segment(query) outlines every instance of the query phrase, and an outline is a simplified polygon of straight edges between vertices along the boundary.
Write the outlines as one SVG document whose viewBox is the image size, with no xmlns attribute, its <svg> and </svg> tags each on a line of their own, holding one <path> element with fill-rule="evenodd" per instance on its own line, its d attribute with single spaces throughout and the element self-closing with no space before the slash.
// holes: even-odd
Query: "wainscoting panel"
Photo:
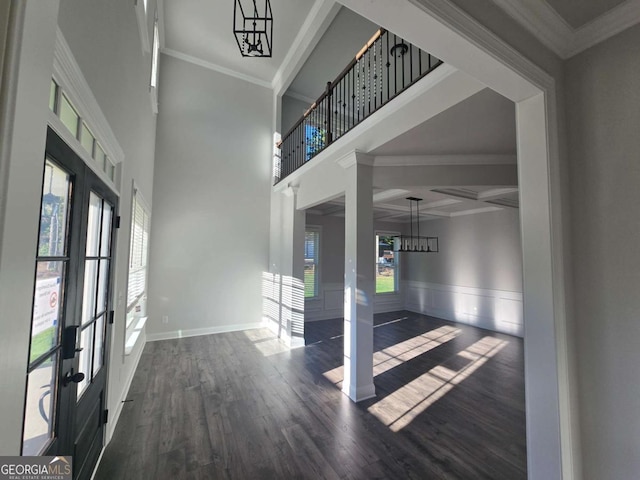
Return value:
<svg viewBox="0 0 640 480">
<path fill-rule="evenodd" d="M 409 281 L 405 282 L 404 289 L 407 293 L 405 308 L 410 311 L 424 314 L 516 336 L 523 337 L 524 333 L 523 324 L 523 298 L 521 292 L 481 289 L 468 287 Z"/>
<path fill-rule="evenodd" d="M 344 313 L 344 285 L 341 283 L 326 283 L 321 285 L 319 297 L 311 299 L 305 299 L 305 322 L 331 319 L 336 318 L 342 318 Z M 402 291 L 396 294 L 386 294 L 376 295 L 373 300 L 374 304 L 374 313 L 381 313 L 402 310 L 404 309 L 404 297 Z"/>
</svg>

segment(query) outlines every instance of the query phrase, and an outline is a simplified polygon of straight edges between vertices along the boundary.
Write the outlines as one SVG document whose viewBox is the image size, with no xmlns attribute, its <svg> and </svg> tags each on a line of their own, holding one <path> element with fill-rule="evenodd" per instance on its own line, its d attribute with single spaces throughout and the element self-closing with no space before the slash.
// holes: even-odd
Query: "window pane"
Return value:
<svg viewBox="0 0 640 480">
<path fill-rule="evenodd" d="M 23 456 L 33 456 L 41 454 L 45 447 L 53 436 L 55 420 L 55 413 L 57 352 L 28 375 L 24 430 L 23 435 Z"/>
<path fill-rule="evenodd" d="M 84 122 L 82 122 L 81 133 L 81 144 L 90 155 L 93 156 L 94 137 Z"/>
<path fill-rule="evenodd" d="M 394 247 L 394 242 L 395 238 L 392 236 L 386 236 L 376 235 L 376 250 L 377 254 L 376 269 L 376 293 L 392 293 L 397 291 L 396 284 L 396 263 Z"/>
<path fill-rule="evenodd" d="M 42 198 L 38 252 L 38 256 L 66 256 L 67 234 L 71 180 L 69 174 L 53 163 L 47 160 L 45 164 Z"/>
<path fill-rule="evenodd" d="M 79 372 L 84 373 L 86 377 L 77 385 L 77 398 L 79 398 L 88 386 L 91 378 L 91 362 L 93 355 L 93 333 L 95 324 L 91 324 L 81 332 L 81 337 L 80 348 L 82 349 L 79 355 Z"/>
<path fill-rule="evenodd" d="M 93 376 L 95 376 L 103 365 L 104 343 L 105 316 L 103 315 L 96 321 L 95 326 L 95 331 L 96 331 L 94 348 L 93 369 Z"/>
<path fill-rule="evenodd" d="M 102 200 L 99 196 L 92 192 L 90 195 L 88 220 L 87 233 L 86 256 L 91 257 L 95 257 L 99 255 L 100 228 L 101 224 Z"/>
<path fill-rule="evenodd" d="M 58 342 L 59 332 L 59 320 L 64 291 L 64 275 L 66 267 L 66 261 L 39 261 L 37 265 L 36 279 L 34 295 L 31 338 L 30 353 L 30 363 L 36 360 L 56 346 Z"/>
<path fill-rule="evenodd" d="M 306 299 L 318 296 L 318 259 L 319 237 L 319 231 L 305 231 L 305 260 L 304 273 L 305 295 Z"/>
<path fill-rule="evenodd" d="M 97 314 L 99 314 L 105 311 L 107 307 L 107 295 L 109 283 L 109 268 L 110 260 L 100 260 L 99 282 L 97 296 L 97 306 L 96 310 Z"/>
<path fill-rule="evenodd" d="M 95 159 L 100 169 L 100 170 L 104 171 L 105 169 L 106 155 L 103 149 L 100 144 L 96 142 L 95 149 Z"/>
<path fill-rule="evenodd" d="M 115 165 L 109 161 L 107 167 L 107 174 L 110 180 L 115 181 Z"/>
<path fill-rule="evenodd" d="M 56 110 L 56 100 L 57 90 L 58 86 L 52 79 L 51 83 L 50 88 L 49 107 L 51 111 L 55 112 Z"/>
<path fill-rule="evenodd" d="M 63 93 L 60 97 L 61 101 L 59 112 L 59 116 L 64 125 L 67 127 L 74 137 L 77 137 L 78 133 L 78 115 L 73 107 L 69 101 Z"/>
<path fill-rule="evenodd" d="M 111 233 L 112 219 L 113 209 L 111 205 L 105 202 L 104 203 L 103 213 L 102 220 L 102 233 L 101 231 L 102 238 L 100 244 L 100 257 L 106 257 L 110 256 Z"/>
<path fill-rule="evenodd" d="M 89 322 L 95 318 L 96 298 L 96 293 L 98 269 L 98 260 L 87 260 L 85 263 L 84 288 L 83 297 L 83 310 L 82 323 L 83 325 Z"/>
</svg>

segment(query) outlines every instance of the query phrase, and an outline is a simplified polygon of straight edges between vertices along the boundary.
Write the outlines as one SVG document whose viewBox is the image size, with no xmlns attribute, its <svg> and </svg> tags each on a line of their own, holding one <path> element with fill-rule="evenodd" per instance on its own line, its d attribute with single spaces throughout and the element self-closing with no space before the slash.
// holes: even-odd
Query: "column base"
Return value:
<svg viewBox="0 0 640 480">
<path fill-rule="evenodd" d="M 375 389 L 375 385 L 372 383 L 365 386 L 357 387 L 353 385 L 347 385 L 343 386 L 342 392 L 350 398 L 355 403 L 376 397 Z"/>
</svg>

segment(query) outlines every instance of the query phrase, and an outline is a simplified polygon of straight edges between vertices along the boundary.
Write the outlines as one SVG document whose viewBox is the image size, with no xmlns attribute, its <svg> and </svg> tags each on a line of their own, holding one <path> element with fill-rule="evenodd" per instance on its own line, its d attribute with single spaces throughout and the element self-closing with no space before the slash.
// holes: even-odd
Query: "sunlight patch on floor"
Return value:
<svg viewBox="0 0 640 480">
<path fill-rule="evenodd" d="M 419 356 L 455 338 L 462 330 L 451 326 L 443 326 L 373 353 L 373 371 L 374 377 L 383 373 L 403 363 Z M 323 374 L 327 379 L 340 388 L 344 377 L 344 369 L 342 365 Z"/>
<path fill-rule="evenodd" d="M 396 433 L 410 424 L 413 420 L 430 406 L 443 397 L 457 385 L 469 377 L 509 342 L 487 336 L 415 379 L 369 407 L 367 410 Z"/>
<path fill-rule="evenodd" d="M 260 329 L 247 330 L 243 332 L 258 350 L 266 357 L 290 351 L 289 347 L 285 344 L 272 332 L 269 329 L 264 328 Z"/>
</svg>

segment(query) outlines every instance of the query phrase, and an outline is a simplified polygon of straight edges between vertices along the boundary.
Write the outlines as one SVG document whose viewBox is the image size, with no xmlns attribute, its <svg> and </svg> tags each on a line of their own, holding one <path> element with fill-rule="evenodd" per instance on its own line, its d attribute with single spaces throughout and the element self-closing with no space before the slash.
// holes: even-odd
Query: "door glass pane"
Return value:
<svg viewBox="0 0 640 480">
<path fill-rule="evenodd" d="M 91 362 L 93 355 L 93 333 L 95 324 L 91 324 L 81 332 L 81 341 L 80 346 L 82 349 L 79 355 L 79 362 L 78 371 L 85 374 L 84 380 L 77 384 L 77 398 L 79 398 L 89 385 L 91 377 Z"/>
<path fill-rule="evenodd" d="M 102 237 L 100 251 L 100 256 L 105 257 L 111 256 L 110 255 L 111 227 L 112 223 L 112 214 L 113 210 L 112 206 L 105 202 L 104 206 L 102 224 Z"/>
<path fill-rule="evenodd" d="M 96 321 L 95 326 L 96 332 L 94 348 L 93 373 L 94 377 L 103 365 L 104 341 L 105 315 L 103 315 Z"/>
<path fill-rule="evenodd" d="M 96 299 L 96 290 L 98 279 L 98 260 L 87 260 L 85 263 L 84 288 L 83 299 L 83 308 L 82 323 L 83 325 L 89 322 L 95 317 Z"/>
<path fill-rule="evenodd" d="M 28 378 L 23 441 L 23 455 L 30 456 L 41 454 L 44 448 L 53 437 L 55 420 L 54 416 L 55 410 L 56 386 L 57 352 L 35 369 L 29 373 Z"/>
<path fill-rule="evenodd" d="M 60 97 L 61 101 L 60 103 L 59 116 L 64 125 L 67 127 L 74 137 L 77 137 L 78 133 L 78 123 L 79 117 L 75 110 L 69 101 L 63 93 Z"/>
<path fill-rule="evenodd" d="M 100 260 L 99 283 L 98 287 L 97 300 L 97 306 L 96 310 L 97 314 L 99 314 L 105 311 L 107 306 L 107 295 L 109 284 L 109 268 L 110 260 Z"/>
<path fill-rule="evenodd" d="M 87 231 L 87 235 L 86 256 L 91 257 L 98 256 L 99 252 L 100 230 L 102 206 L 102 200 L 99 196 L 92 192 L 91 191 L 89 203 L 89 211 Z"/>
<path fill-rule="evenodd" d="M 38 256 L 66 256 L 69 203 L 71 191 L 71 180 L 70 175 L 52 162 L 46 160 L 42 195 Z"/>
<path fill-rule="evenodd" d="M 58 342 L 61 306 L 63 304 L 64 284 L 64 274 L 66 267 L 66 261 L 39 261 L 37 265 L 36 279 L 33 308 L 30 355 L 29 363 L 33 362 L 56 346 Z"/>
</svg>

